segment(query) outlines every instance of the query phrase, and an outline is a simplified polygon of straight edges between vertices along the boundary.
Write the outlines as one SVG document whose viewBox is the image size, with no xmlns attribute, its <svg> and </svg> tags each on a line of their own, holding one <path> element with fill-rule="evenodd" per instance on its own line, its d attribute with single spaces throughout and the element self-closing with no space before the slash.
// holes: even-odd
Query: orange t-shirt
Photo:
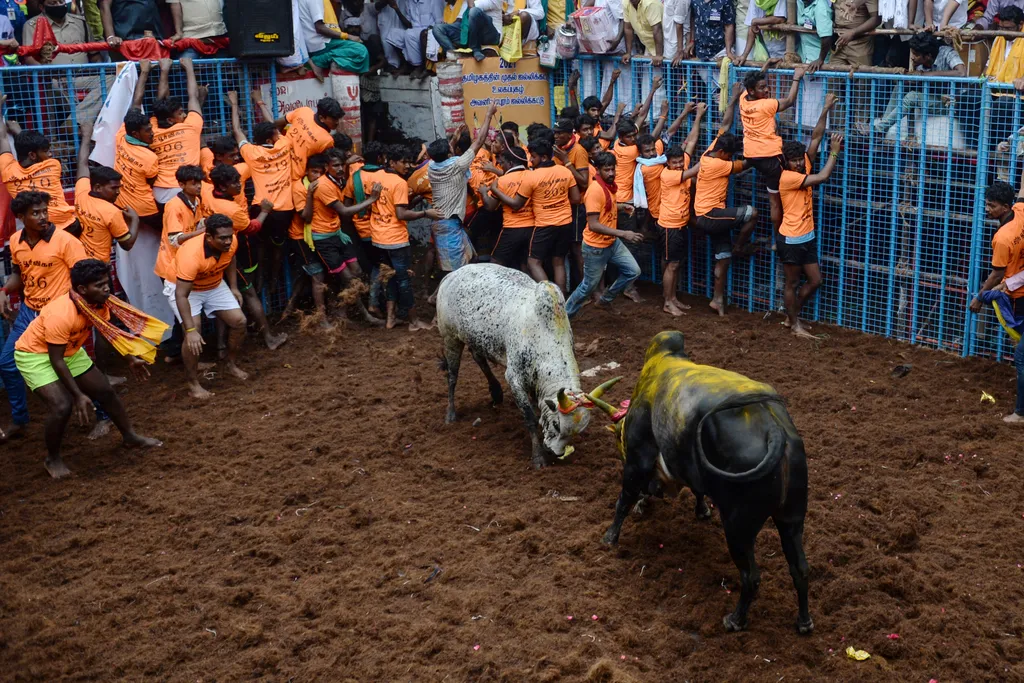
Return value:
<svg viewBox="0 0 1024 683">
<path fill-rule="evenodd" d="M 494 161 L 490 152 L 485 149 L 481 148 L 477 153 L 470 167 L 470 173 L 469 186 L 475 192 L 479 192 L 478 188 L 482 185 L 491 185 L 498 177 L 496 173 L 482 170 L 482 163 L 489 163 L 493 165 Z"/>
<path fill-rule="evenodd" d="M 292 197 L 295 209 L 295 213 L 289 226 L 289 239 L 296 240 L 303 240 L 305 224 L 301 215 L 305 208 L 307 199 L 308 189 L 303 180 L 292 181 Z"/>
<path fill-rule="evenodd" d="M 367 210 L 363 216 L 357 215 L 353 216 L 352 220 L 357 232 L 361 239 L 366 240 L 371 238 L 370 215 L 371 211 Z M 351 199 L 355 204 L 354 187 L 354 183 L 353 179 L 356 172 L 364 168 L 364 164 L 360 162 L 355 162 L 350 167 L 349 180 L 346 184 L 343 190 L 343 204 L 345 199 Z M 364 179 L 372 173 L 364 171 L 360 176 L 363 181 L 364 190 L 367 194 L 372 187 L 372 183 Z M 425 170 L 422 181 L 429 189 L 429 181 L 426 179 Z M 428 190 L 427 197 L 427 201 L 431 201 L 432 198 Z M 412 186 L 412 177 L 408 183 Z M 297 205 L 296 210 L 300 210 Z M 426 169 L 426 164 L 423 168 Z"/>
<path fill-rule="evenodd" d="M 264 199 L 268 199 L 274 203 L 274 211 L 288 211 L 293 209 L 291 193 L 292 167 L 290 138 L 282 136 L 272 149 L 248 142 L 240 146 L 240 153 L 248 165 L 255 188 L 254 204 L 258 205 Z"/>
<path fill-rule="evenodd" d="M 48 210 L 49 220 L 59 228 L 65 228 L 75 221 L 75 213 L 73 207 L 67 204 L 61 181 L 61 162 L 54 158 L 23 168 L 11 153 L 0 154 L 0 179 L 5 184 L 12 199 L 23 191 L 41 191 L 49 194 Z"/>
<path fill-rule="evenodd" d="M 592 231 L 589 226 L 589 214 L 598 214 L 600 223 L 606 227 L 617 230 L 617 203 L 599 182 L 594 182 L 588 186 L 584 199 L 588 221 L 587 227 L 583 231 L 583 243 L 596 248 L 605 248 L 611 246 L 617 238 L 610 235 L 603 235 Z"/>
<path fill-rule="evenodd" d="M 173 262 L 177 248 L 171 243 L 170 239 L 173 234 L 194 232 L 199 221 L 202 217 L 201 201 L 197 202 L 194 208 L 188 206 L 180 194 L 173 198 L 165 205 L 161 240 L 154 269 L 155 274 L 169 282 L 173 282 L 175 278 Z M 202 241 L 202 236 L 197 236 L 188 241 Z"/>
<path fill-rule="evenodd" d="M 739 102 L 740 114 L 743 127 L 743 154 L 747 159 L 779 156 L 782 152 L 782 138 L 777 135 L 775 117 L 779 108 L 779 101 L 771 98 L 756 100 L 749 100 L 747 95 L 743 95 Z"/>
<path fill-rule="evenodd" d="M 154 186 L 164 188 L 179 188 L 175 175 L 178 168 L 183 165 L 201 165 L 201 137 L 204 124 L 202 114 L 189 110 L 184 121 L 165 129 L 158 128 L 157 119 L 150 117 L 154 136 L 150 148 L 158 157 L 158 175 Z"/>
<path fill-rule="evenodd" d="M 231 219 L 233 227 L 236 233 L 247 229 L 250 224 L 249 212 L 238 204 L 235 197 L 231 199 L 215 196 L 214 191 L 214 186 L 210 183 L 203 182 L 202 187 L 201 199 L 199 210 L 200 217 L 205 218 L 217 213 L 224 215 Z"/>
<path fill-rule="evenodd" d="M 43 308 L 38 317 L 32 321 L 15 345 L 15 349 L 27 353 L 48 354 L 48 344 L 65 345 L 64 358 L 76 354 L 90 337 L 93 327 L 91 320 L 85 316 L 71 298 L 70 293 L 65 293 Z M 106 307 L 93 308 L 94 312 L 103 319 L 109 321 L 110 313 Z"/>
<path fill-rule="evenodd" d="M 10 238 L 11 263 L 19 267 L 23 284 L 22 297 L 24 303 L 31 309 L 39 311 L 47 304 L 58 297 L 67 293 L 71 289 L 70 271 L 74 264 L 86 257 L 85 250 L 80 241 L 61 229 L 54 228 L 48 238 L 40 239 L 33 248 L 23 239 L 24 229 L 15 233 Z"/>
<path fill-rule="evenodd" d="M 246 182 L 252 177 L 248 165 L 244 162 L 239 162 L 233 166 L 239 174 L 242 190 L 235 198 L 235 202 L 248 212 L 249 205 L 245 193 Z M 212 151 L 208 148 L 203 147 L 200 152 L 200 165 L 205 175 L 209 178 L 209 175 L 215 164 L 215 160 Z"/>
<path fill-rule="evenodd" d="M 589 156 L 587 152 L 576 140 L 571 147 L 566 150 L 569 164 L 578 169 L 585 169 L 589 164 Z M 565 165 L 559 160 L 555 158 L 555 162 L 559 165 Z"/>
<path fill-rule="evenodd" d="M 695 196 L 695 215 L 704 216 L 714 209 L 725 208 L 729 182 L 729 176 L 742 170 L 744 162 L 734 161 L 728 161 L 706 155 L 700 159 L 700 167 L 697 177 L 697 184 Z"/>
<path fill-rule="evenodd" d="M 599 138 L 599 144 L 603 150 L 607 150 L 610 148 L 613 141 L 603 138 Z"/>
<path fill-rule="evenodd" d="M 365 187 L 372 187 L 373 183 L 379 182 L 383 188 L 380 197 L 371 208 L 370 218 L 372 244 L 381 246 L 404 245 L 410 243 L 406 222 L 397 218 L 396 206 L 409 204 L 408 184 L 399 175 L 381 170 L 362 175 Z"/>
<path fill-rule="evenodd" d="M 423 196 L 428 203 L 432 203 L 432 190 L 428 175 L 428 171 L 429 163 L 424 163 L 411 174 L 407 182 L 410 190 L 410 196 Z"/>
<path fill-rule="evenodd" d="M 644 187 L 646 192 L 648 204 L 648 211 L 655 219 L 659 219 L 660 215 L 660 210 L 662 190 L 662 185 L 661 178 L 665 167 L 662 163 L 654 166 L 643 166 L 641 172 L 644 179 Z"/>
<path fill-rule="evenodd" d="M 1013 205 L 1014 217 L 996 232 L 992 240 L 992 267 L 997 268 L 1005 268 L 1004 280 L 1024 270 L 1024 203 L 1018 202 Z M 1024 287 L 1007 293 L 1013 299 L 1024 297 Z"/>
<path fill-rule="evenodd" d="M 513 211 L 509 206 L 502 203 L 503 217 L 503 228 L 531 228 L 535 227 L 533 211 L 529 199 L 519 211 Z M 510 171 L 497 179 L 497 187 L 509 197 L 515 197 L 519 192 L 521 185 L 530 172 L 524 169 Z"/>
<path fill-rule="evenodd" d="M 616 195 L 616 201 L 622 203 L 631 203 L 633 199 L 633 182 L 636 163 L 636 158 L 640 155 L 637 145 L 623 146 L 617 140 L 611 149 L 616 158 L 616 166 L 615 181 L 617 190 Z"/>
<path fill-rule="evenodd" d="M 141 217 L 155 215 L 158 211 L 149 180 L 158 176 L 159 164 L 157 155 L 148 147 L 131 144 L 126 139 L 125 129 L 122 124 L 116 135 L 115 144 L 115 162 L 114 167 L 122 176 L 122 186 L 116 205 L 122 208 L 132 207 Z"/>
<path fill-rule="evenodd" d="M 813 232 L 815 228 L 813 214 L 812 187 L 802 187 L 807 174 L 800 173 L 788 170 L 783 170 L 780 177 L 779 189 L 783 210 L 783 219 L 778 233 L 785 237 L 799 237 Z M 811 169 L 810 160 L 805 155 L 806 169 Z"/>
<path fill-rule="evenodd" d="M 110 262 L 113 239 L 120 241 L 129 237 L 130 232 L 121 210 L 115 204 L 91 195 L 91 180 L 83 176 L 75 185 L 75 212 L 82 229 L 80 238 L 87 257 L 101 260 L 106 263 Z"/>
<path fill-rule="evenodd" d="M 286 132 L 286 136 L 291 142 L 292 180 L 299 180 L 306 174 L 306 162 L 310 156 L 317 154 L 334 147 L 334 141 L 331 133 L 316 123 L 314 111 L 308 107 L 301 107 L 286 114 L 285 118 L 290 125 Z"/>
<path fill-rule="evenodd" d="M 208 176 L 214 165 L 215 158 L 211 149 L 207 147 L 202 147 L 200 150 L 200 160 L 199 164 L 203 171 Z"/>
<path fill-rule="evenodd" d="M 570 171 L 564 167 L 553 164 L 552 165 L 525 172 L 517 194 L 528 199 L 532 205 L 534 222 L 536 227 L 549 227 L 569 224 L 572 220 L 572 210 L 569 198 L 569 189 L 575 186 L 575 179 Z"/>
<path fill-rule="evenodd" d="M 174 272 L 176 280 L 193 283 L 193 290 L 199 292 L 215 289 L 223 281 L 224 273 L 232 262 L 234 256 L 238 246 L 237 236 L 233 236 L 230 249 L 220 254 L 206 249 L 205 240 L 201 235 L 187 241 L 178 250 L 174 257 Z"/>
<path fill-rule="evenodd" d="M 661 200 L 659 212 L 659 225 L 664 228 L 675 229 L 684 227 L 689 223 L 690 207 L 690 194 L 691 180 L 682 178 L 684 170 L 673 170 L 666 168 L 661 175 Z M 684 168 L 689 166 L 690 156 L 684 154 Z"/>
<path fill-rule="evenodd" d="M 313 214 L 310 225 L 312 233 L 323 234 L 336 233 L 340 228 L 341 218 L 335 209 L 330 206 L 334 202 L 343 202 L 343 190 L 336 181 L 328 175 L 324 175 L 319 179 L 314 196 L 314 203 Z"/>
</svg>

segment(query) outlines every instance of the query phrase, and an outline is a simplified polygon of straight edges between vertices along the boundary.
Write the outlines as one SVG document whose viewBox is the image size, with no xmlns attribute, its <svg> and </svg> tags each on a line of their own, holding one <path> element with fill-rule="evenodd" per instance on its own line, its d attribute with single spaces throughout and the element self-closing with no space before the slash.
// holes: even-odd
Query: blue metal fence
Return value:
<svg viewBox="0 0 1024 683">
<path fill-rule="evenodd" d="M 779 133 L 786 140 L 807 141 L 829 92 L 841 99 L 829 118 L 828 131 L 846 135 L 845 153 L 829 181 L 815 190 L 815 211 L 823 284 L 803 313 L 812 319 L 957 353 L 1004 359 L 1013 351 L 990 308 L 975 316 L 966 306 L 989 271 L 994 223 L 985 218 L 984 191 L 994 180 L 1005 180 L 1018 189 L 1024 152 L 1022 103 L 1009 84 L 990 83 L 980 79 L 821 72 L 805 77 L 796 106 L 779 115 Z M 709 102 L 709 114 L 703 123 L 698 153 L 706 149 L 719 125 L 719 66 L 694 62 L 654 68 L 648 59 L 634 58 L 627 68 L 615 57 L 580 57 L 552 72 L 552 112 L 566 103 L 556 100 L 573 69 L 581 70 L 580 96 L 602 96 L 613 68 L 622 69 L 609 109 L 624 101 L 629 111 L 647 95 L 656 72 L 666 80 L 648 115 L 651 127 L 660 110 L 660 99 L 669 98 L 670 121 L 688 100 Z M 734 259 L 728 288 L 731 303 L 751 311 L 779 310 L 782 306 L 783 273 L 773 250 L 767 196 L 754 171 L 735 178 L 730 193 L 731 204 L 755 204 L 761 217 L 753 239 L 762 249 L 750 259 Z M 680 287 L 689 293 L 710 296 L 712 263 L 706 240 L 691 234 L 689 254 Z M 791 84 L 792 70 L 769 70 L 769 82 L 777 97 L 784 97 Z M 640 254 L 645 277 L 659 281 L 661 268 L 649 247 Z M 724 84 L 726 90 L 756 68 L 731 68 Z M 827 142 L 822 144 L 814 167 L 819 168 L 827 157 Z M 674 141 L 680 142 L 690 128 L 685 124 Z M 735 132 L 742 133 L 738 114 L 734 123 Z"/>
</svg>

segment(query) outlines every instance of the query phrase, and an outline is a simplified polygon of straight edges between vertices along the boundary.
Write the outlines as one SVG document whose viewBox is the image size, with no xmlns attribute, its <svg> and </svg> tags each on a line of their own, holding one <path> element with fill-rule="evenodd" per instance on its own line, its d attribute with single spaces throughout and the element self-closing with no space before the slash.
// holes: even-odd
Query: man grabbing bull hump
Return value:
<svg viewBox="0 0 1024 683">
<path fill-rule="evenodd" d="M 808 567 L 801 542 L 807 505 L 807 466 L 803 443 L 780 397 L 771 387 L 730 371 L 691 362 L 684 350 L 684 336 L 675 330 L 657 334 L 648 347 L 642 371 L 627 409 L 616 409 L 598 397 L 589 397 L 593 404 L 611 415 L 624 463 L 622 490 L 617 502 L 614 519 L 602 542 L 617 545 L 622 523 L 641 496 L 682 485 L 688 486 L 696 497 L 696 515 L 700 519 L 711 517 L 703 497 L 710 496 L 718 507 L 730 554 L 741 575 L 741 595 L 734 612 L 723 618 L 727 631 L 740 631 L 748 626 L 748 613 L 761 581 L 754 549 L 757 534 L 770 516 L 775 522 L 798 596 L 797 630 L 803 635 L 814 630 L 808 607 Z"/>
</svg>

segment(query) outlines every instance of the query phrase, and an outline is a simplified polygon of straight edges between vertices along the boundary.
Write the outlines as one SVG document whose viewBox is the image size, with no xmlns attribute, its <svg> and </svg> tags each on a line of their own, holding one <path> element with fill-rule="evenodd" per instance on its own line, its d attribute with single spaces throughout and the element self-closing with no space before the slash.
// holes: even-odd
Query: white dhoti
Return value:
<svg viewBox="0 0 1024 683">
<path fill-rule="evenodd" d="M 414 66 L 421 66 L 423 62 L 423 55 L 421 41 L 421 36 L 424 30 L 430 26 L 415 26 L 410 29 L 395 28 L 386 33 L 382 32 L 385 54 L 389 63 L 396 68 L 401 63 L 400 56 L 403 56 L 408 63 Z"/>
<path fill-rule="evenodd" d="M 163 280 L 153 272 L 160 244 L 160 234 L 151 228 L 140 225 L 139 234 L 132 249 L 128 252 L 118 246 L 116 252 L 116 267 L 118 280 L 126 295 L 130 304 L 170 325 L 174 324 L 175 318 L 167 299 L 163 294 Z M 170 334 L 170 327 L 164 335 L 165 340 Z"/>
</svg>

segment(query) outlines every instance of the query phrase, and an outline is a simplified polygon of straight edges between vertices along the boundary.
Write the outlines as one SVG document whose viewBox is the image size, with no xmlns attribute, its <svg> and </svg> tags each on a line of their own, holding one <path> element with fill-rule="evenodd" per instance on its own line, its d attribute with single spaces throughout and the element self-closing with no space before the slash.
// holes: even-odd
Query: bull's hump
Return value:
<svg viewBox="0 0 1024 683">
<path fill-rule="evenodd" d="M 770 386 L 756 381 L 738 373 L 710 366 L 700 365 L 673 355 L 662 354 L 652 358 L 646 363 L 635 391 L 636 397 L 652 404 L 659 395 L 671 397 L 683 394 L 700 394 L 702 398 L 722 398 L 735 395 L 755 392 L 762 393 L 775 393 Z"/>
</svg>

